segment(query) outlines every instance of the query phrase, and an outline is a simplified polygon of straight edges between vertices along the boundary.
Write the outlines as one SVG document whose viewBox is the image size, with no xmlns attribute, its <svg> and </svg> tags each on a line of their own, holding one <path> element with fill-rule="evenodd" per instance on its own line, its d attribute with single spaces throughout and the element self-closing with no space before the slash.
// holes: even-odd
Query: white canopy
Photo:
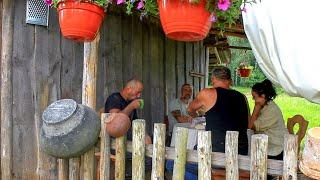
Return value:
<svg viewBox="0 0 320 180">
<path fill-rule="evenodd" d="M 293 96 L 298 96 L 303 97 L 313 102 L 320 104 L 320 9 L 320 0 L 303 1 L 299 0 L 262 0 L 255 3 L 246 5 L 246 12 L 242 12 L 244 27 L 247 36 L 258 64 L 266 76 L 274 83 L 283 87 L 286 92 Z"/>
</svg>

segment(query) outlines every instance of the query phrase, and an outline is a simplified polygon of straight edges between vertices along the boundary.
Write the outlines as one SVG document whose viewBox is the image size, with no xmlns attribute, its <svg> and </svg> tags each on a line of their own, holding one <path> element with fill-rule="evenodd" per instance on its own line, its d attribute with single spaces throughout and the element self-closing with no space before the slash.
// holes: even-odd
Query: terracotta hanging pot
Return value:
<svg viewBox="0 0 320 180">
<path fill-rule="evenodd" d="M 249 77 L 251 73 L 252 69 L 238 69 L 238 75 L 241 77 Z"/>
<path fill-rule="evenodd" d="M 58 4 L 58 8 L 57 8 L 59 16 L 59 20 L 61 31 L 63 36 L 69 39 L 80 42 L 90 41 L 94 40 L 100 27 L 105 15 L 103 8 L 95 4 L 90 2 L 80 1 L 74 1 L 71 0 L 67 1 L 62 1 Z"/>
<path fill-rule="evenodd" d="M 183 41 L 199 41 L 204 39 L 207 35 L 211 27 L 212 23 L 210 20 L 211 15 L 205 8 L 206 1 L 202 0 L 198 3 L 191 3 L 186 0 L 158 0 L 158 4 L 160 16 L 162 27 L 167 37 L 174 40 Z"/>
</svg>

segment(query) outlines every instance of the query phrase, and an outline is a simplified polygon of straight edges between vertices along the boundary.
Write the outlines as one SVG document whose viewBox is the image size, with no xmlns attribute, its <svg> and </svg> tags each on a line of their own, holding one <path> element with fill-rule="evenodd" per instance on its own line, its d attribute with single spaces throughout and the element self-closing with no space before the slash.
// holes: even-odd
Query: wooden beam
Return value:
<svg viewBox="0 0 320 180">
<path fill-rule="evenodd" d="M 248 50 L 252 50 L 251 47 L 247 47 L 235 46 L 226 46 L 224 48 L 228 49 L 226 48 L 236 49 L 241 49 Z"/>
<path fill-rule="evenodd" d="M 82 95 L 82 104 L 86 105 L 91 108 L 95 110 L 96 110 L 96 89 L 98 62 L 98 53 L 100 37 L 100 35 L 98 32 L 97 36 L 94 41 L 93 41 L 89 43 L 84 43 L 84 61 L 83 72 Z M 95 166 L 94 161 L 95 157 L 94 152 L 94 146 L 92 149 L 87 152 L 83 155 L 84 163 L 83 165 L 84 171 L 83 175 L 84 179 L 89 180 L 93 180 L 94 178 Z"/>
<path fill-rule="evenodd" d="M 12 179 L 12 163 L 13 135 L 13 117 L 12 106 L 13 102 L 12 85 L 12 66 L 13 44 L 14 18 L 14 1 L 10 0 L 2 0 L 2 6 L 3 6 L 1 10 L 3 11 L 2 18 L 2 38 L 1 61 L 1 97 L 1 179 L 8 180 Z"/>
<path fill-rule="evenodd" d="M 230 32 L 227 31 L 223 32 L 223 35 L 226 36 L 231 36 L 243 38 L 247 38 L 245 33 L 243 32 L 244 33 L 240 32 L 242 33 L 238 32 Z M 209 33 L 210 34 L 221 35 L 221 34 L 220 30 L 211 29 Z"/>
<path fill-rule="evenodd" d="M 105 123 L 109 117 L 111 115 L 108 113 L 102 113 L 101 118 L 101 132 L 100 153 L 100 164 L 98 164 L 100 169 L 100 174 L 99 172 L 100 180 L 109 180 L 110 178 L 110 137 L 106 131 L 106 128 Z"/>
</svg>

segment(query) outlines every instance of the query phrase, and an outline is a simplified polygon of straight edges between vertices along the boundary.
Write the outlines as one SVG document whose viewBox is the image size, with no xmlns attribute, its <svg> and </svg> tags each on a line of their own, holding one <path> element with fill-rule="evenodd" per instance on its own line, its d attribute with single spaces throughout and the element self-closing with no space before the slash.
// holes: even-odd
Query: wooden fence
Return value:
<svg viewBox="0 0 320 180">
<path fill-rule="evenodd" d="M 212 152 L 211 135 L 211 131 L 198 131 L 198 150 L 187 150 L 188 129 L 184 128 L 178 128 L 177 131 L 175 147 L 165 147 L 165 125 L 159 123 L 154 125 L 154 135 L 153 140 L 154 144 L 146 146 L 144 141 L 145 135 L 145 121 L 141 119 L 134 120 L 132 125 L 133 131 L 133 138 L 132 142 L 125 143 L 125 137 L 118 138 L 112 143 L 105 129 L 104 123 L 109 114 L 102 114 L 101 152 L 100 163 L 100 180 L 108 180 L 110 177 L 110 148 L 116 149 L 115 174 L 115 179 L 125 179 L 125 151 L 132 152 L 132 180 L 139 180 L 145 179 L 145 157 L 152 157 L 152 168 L 151 179 L 160 180 L 164 180 L 165 163 L 165 159 L 174 160 L 173 179 L 180 180 L 184 179 L 185 168 L 186 162 L 198 163 L 198 180 L 211 179 L 211 167 L 221 167 L 226 169 L 226 179 L 231 180 L 239 179 L 239 170 L 250 171 L 250 180 L 257 180 L 266 179 L 267 174 L 281 176 L 285 180 L 293 180 L 297 179 L 297 165 L 298 161 L 297 156 L 298 145 L 297 136 L 289 134 L 285 136 L 284 147 L 284 161 L 267 159 L 268 136 L 261 134 L 253 135 L 251 139 L 251 156 L 246 156 L 238 155 L 238 132 L 232 131 L 228 131 L 226 135 L 225 153 Z"/>
</svg>

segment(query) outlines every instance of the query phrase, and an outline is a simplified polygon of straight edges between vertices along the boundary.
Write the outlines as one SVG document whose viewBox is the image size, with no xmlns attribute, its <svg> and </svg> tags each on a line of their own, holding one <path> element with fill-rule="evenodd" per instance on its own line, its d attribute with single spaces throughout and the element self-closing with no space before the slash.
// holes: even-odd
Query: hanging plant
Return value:
<svg viewBox="0 0 320 180">
<path fill-rule="evenodd" d="M 241 77 L 249 77 L 253 69 L 253 66 L 248 65 L 246 62 L 242 62 L 242 64 L 241 62 L 237 69 L 238 75 Z"/>
<path fill-rule="evenodd" d="M 140 13 L 141 18 L 148 15 L 156 16 L 160 13 L 160 19 L 164 30 L 167 36 L 172 39 L 186 41 L 198 41 L 204 39 L 208 33 L 212 25 L 212 24 L 223 32 L 226 27 L 236 24 L 242 11 L 246 12 L 246 4 L 255 2 L 254 1 L 242 0 L 94 0 L 90 1 L 86 0 L 44 0 L 50 6 L 58 7 L 60 26 L 62 20 L 61 16 L 68 19 L 70 22 L 70 13 L 67 17 L 61 15 L 64 13 L 59 11 L 65 6 L 61 4 L 82 4 L 89 3 L 98 7 L 102 11 L 95 13 L 98 14 L 95 18 L 99 19 L 96 24 L 97 32 L 99 28 L 104 16 L 101 12 L 111 4 L 115 4 L 119 6 L 126 6 L 126 14 L 131 14 L 134 9 Z M 82 16 L 76 16 L 73 22 L 82 21 L 81 25 L 90 24 L 91 20 L 87 21 L 82 18 Z M 80 41 L 93 40 L 95 36 L 90 35 L 88 39 L 79 38 Z M 77 40 L 77 38 L 74 38 L 72 34 L 69 38 Z M 66 34 L 61 26 L 63 36 Z M 184 20 L 187 23 L 183 23 Z"/>
<path fill-rule="evenodd" d="M 62 34 L 65 38 L 80 42 L 86 42 L 94 40 L 98 32 L 103 20 L 105 16 L 104 10 L 104 6 L 106 6 L 108 2 L 107 0 L 86 1 L 78 0 L 45 0 L 45 3 L 50 6 L 56 7 L 59 15 L 59 21 L 60 27 Z"/>
</svg>

